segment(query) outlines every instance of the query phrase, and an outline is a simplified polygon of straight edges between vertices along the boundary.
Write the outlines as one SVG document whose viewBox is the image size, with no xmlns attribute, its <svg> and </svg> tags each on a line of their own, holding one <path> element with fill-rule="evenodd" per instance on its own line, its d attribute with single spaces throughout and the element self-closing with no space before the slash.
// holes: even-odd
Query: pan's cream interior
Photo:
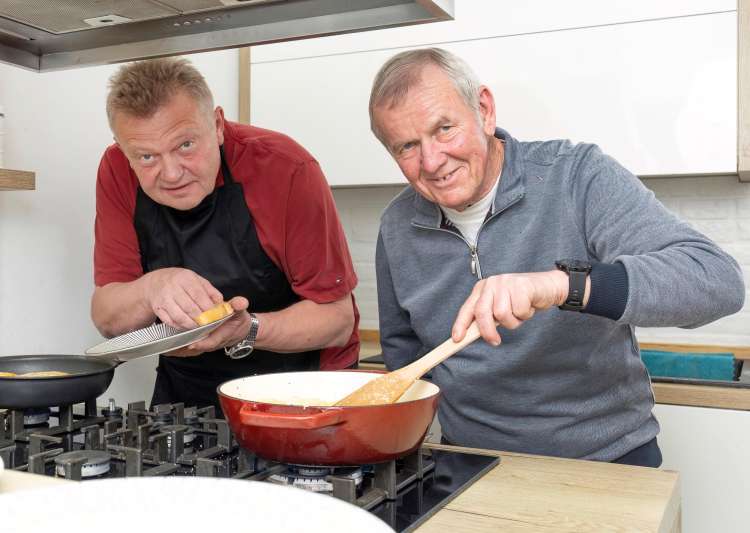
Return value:
<svg viewBox="0 0 750 533">
<path fill-rule="evenodd" d="M 384 375 L 380 373 L 360 372 L 323 371 L 319 372 L 307 372 L 268 374 L 236 379 L 222 384 L 219 390 L 222 394 L 243 400 L 284 405 L 315 406 L 328 406 L 332 405 L 369 381 Z M 437 385 L 418 379 L 396 403 L 406 402 L 433 396 L 439 392 Z"/>
</svg>

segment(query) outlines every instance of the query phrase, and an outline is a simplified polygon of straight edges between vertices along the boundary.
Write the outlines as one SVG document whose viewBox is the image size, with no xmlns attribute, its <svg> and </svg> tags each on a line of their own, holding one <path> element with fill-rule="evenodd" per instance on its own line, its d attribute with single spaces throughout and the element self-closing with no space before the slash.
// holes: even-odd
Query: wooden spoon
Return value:
<svg viewBox="0 0 750 533">
<path fill-rule="evenodd" d="M 358 406 L 387 404 L 396 402 L 412 384 L 430 370 L 477 339 L 481 336 L 477 325 L 474 321 L 467 330 L 463 339 L 457 343 L 449 339 L 409 365 L 383 375 L 370 381 L 333 405 L 339 406 Z"/>
</svg>

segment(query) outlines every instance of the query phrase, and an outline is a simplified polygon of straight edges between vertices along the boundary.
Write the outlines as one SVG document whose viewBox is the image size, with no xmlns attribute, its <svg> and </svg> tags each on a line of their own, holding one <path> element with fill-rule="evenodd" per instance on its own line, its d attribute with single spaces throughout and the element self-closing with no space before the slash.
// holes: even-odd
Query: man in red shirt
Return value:
<svg viewBox="0 0 750 533">
<path fill-rule="evenodd" d="M 92 320 L 103 335 L 110 337 L 149 325 L 156 320 L 184 329 L 196 327 L 195 316 L 226 299 L 236 314 L 204 339 L 182 350 L 160 356 L 152 404 L 183 401 L 186 405 L 218 405 L 215 386 L 234 377 L 274 372 L 347 368 L 356 364 L 359 349 L 358 314 L 352 293 L 357 280 L 331 192 L 317 162 L 304 148 L 282 134 L 225 120 L 221 107 L 214 108 L 211 92 L 201 74 L 185 59 L 167 58 L 126 64 L 111 78 L 107 106 L 108 119 L 116 141 L 102 156 L 97 179 L 94 264 L 96 286 L 92 299 Z"/>
</svg>

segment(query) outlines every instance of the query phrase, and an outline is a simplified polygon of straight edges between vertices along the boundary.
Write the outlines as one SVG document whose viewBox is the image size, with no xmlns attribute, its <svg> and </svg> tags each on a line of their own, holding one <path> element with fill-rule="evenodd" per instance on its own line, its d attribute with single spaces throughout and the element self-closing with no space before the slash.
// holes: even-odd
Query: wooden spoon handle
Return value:
<svg viewBox="0 0 750 533">
<path fill-rule="evenodd" d="M 427 372 L 451 356 L 476 340 L 481 336 L 478 326 L 476 322 L 472 322 L 461 341 L 455 342 L 450 338 L 425 355 L 400 370 L 403 375 L 407 375 L 415 380 L 418 379 Z"/>
</svg>

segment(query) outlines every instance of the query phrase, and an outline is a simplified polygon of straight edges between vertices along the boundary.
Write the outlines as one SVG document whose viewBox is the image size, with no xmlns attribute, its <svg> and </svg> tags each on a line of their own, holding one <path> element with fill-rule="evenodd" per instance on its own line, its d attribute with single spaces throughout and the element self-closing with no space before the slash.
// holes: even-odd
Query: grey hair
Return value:
<svg viewBox="0 0 750 533">
<path fill-rule="evenodd" d="M 379 140 L 383 142 L 382 133 L 379 129 L 374 118 L 374 109 L 386 103 L 390 108 L 403 101 L 410 89 L 420 82 L 422 69 L 428 65 L 434 65 L 441 69 L 452 82 L 458 93 L 470 109 L 474 110 L 479 121 L 479 83 L 476 75 L 466 62 L 457 56 L 445 50 L 438 48 L 425 48 L 402 52 L 389 59 L 380 69 L 374 79 L 369 102 L 369 110 L 371 130 Z"/>
<path fill-rule="evenodd" d="M 205 79 L 189 60 L 179 57 L 168 57 L 156 59 L 139 61 L 121 66 L 109 81 L 109 92 L 107 97 L 106 108 L 110 128 L 114 131 L 115 115 L 120 112 L 139 118 L 149 118 L 179 92 L 183 91 L 191 97 L 210 115 L 213 109 L 213 97 Z"/>
</svg>

